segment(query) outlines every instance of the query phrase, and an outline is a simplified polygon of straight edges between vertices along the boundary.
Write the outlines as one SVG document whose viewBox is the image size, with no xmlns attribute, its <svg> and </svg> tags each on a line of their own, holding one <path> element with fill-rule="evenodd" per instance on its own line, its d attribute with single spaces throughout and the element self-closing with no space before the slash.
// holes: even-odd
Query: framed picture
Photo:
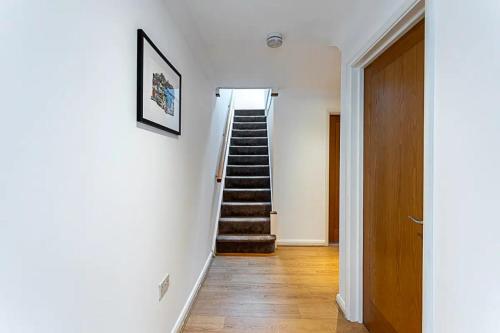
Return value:
<svg viewBox="0 0 500 333">
<path fill-rule="evenodd" d="M 182 79 L 181 75 L 154 44 L 142 29 L 138 29 L 138 51 L 137 114 L 137 121 L 174 134 L 181 135 L 181 85 Z"/>
</svg>

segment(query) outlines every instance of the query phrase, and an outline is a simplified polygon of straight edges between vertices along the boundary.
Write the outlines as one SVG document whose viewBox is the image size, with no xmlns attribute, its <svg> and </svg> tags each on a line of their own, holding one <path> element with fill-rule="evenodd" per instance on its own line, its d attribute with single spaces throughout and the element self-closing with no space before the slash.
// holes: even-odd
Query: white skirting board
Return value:
<svg viewBox="0 0 500 333">
<path fill-rule="evenodd" d="M 346 313 L 346 307 L 345 302 L 341 295 L 339 294 L 337 294 L 336 297 L 336 301 L 341 310 L 345 317 Z"/>
<path fill-rule="evenodd" d="M 328 246 L 328 242 L 324 240 L 306 239 L 278 239 L 277 241 L 277 245 L 280 246 Z"/>
<path fill-rule="evenodd" d="M 196 299 L 198 292 L 201 287 L 209 268 L 213 258 L 213 254 L 211 251 L 208 256 L 204 266 L 190 294 L 176 322 L 174 326 L 171 331 L 171 333 L 179 333 L 181 330 L 190 312 L 190 310 Z"/>
</svg>

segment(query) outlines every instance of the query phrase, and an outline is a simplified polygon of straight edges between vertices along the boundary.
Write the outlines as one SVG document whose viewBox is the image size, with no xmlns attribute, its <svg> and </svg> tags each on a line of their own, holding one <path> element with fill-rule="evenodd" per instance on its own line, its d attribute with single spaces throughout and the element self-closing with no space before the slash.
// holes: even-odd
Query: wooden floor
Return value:
<svg viewBox="0 0 500 333">
<path fill-rule="evenodd" d="M 184 333 L 212 332 L 237 333 L 244 332 L 278 332 L 283 333 L 306 332 L 368 333 L 363 325 L 351 323 L 345 320 L 337 307 L 335 299 L 338 289 L 338 247 L 280 247 L 274 256 L 217 256 L 214 260 L 184 328 Z"/>
</svg>

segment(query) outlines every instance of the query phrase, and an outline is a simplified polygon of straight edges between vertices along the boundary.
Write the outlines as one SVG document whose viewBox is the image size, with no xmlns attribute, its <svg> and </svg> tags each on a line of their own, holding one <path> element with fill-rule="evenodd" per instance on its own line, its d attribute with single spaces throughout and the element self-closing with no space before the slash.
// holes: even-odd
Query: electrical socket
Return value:
<svg viewBox="0 0 500 333">
<path fill-rule="evenodd" d="M 169 274 L 167 274 L 158 287 L 159 287 L 159 300 L 160 302 L 166 293 L 169 287 Z"/>
</svg>

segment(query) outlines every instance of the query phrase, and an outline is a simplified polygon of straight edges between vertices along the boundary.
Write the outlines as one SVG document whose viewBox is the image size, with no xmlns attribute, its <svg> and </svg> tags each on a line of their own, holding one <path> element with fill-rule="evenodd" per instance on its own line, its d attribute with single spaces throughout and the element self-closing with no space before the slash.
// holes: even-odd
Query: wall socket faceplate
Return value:
<svg viewBox="0 0 500 333">
<path fill-rule="evenodd" d="M 160 302 L 166 293 L 169 287 L 169 274 L 167 274 L 158 287 L 159 289 L 159 300 Z"/>
</svg>

